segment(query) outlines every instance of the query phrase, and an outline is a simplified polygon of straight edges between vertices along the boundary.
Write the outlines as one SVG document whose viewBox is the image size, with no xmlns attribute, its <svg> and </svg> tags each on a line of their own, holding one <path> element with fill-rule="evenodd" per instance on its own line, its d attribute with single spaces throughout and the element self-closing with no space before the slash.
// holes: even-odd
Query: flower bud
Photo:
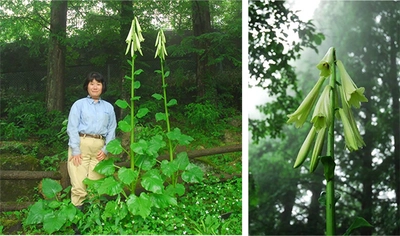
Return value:
<svg viewBox="0 0 400 236">
<path fill-rule="evenodd" d="M 308 134 L 299 151 L 294 165 L 293 168 L 297 168 L 298 167 L 303 163 L 307 156 L 310 149 L 312 143 L 313 143 L 316 132 L 316 130 L 314 126 L 312 126 L 311 129 Z"/>
<path fill-rule="evenodd" d="M 145 41 L 141 33 L 141 31 L 142 31 L 138 21 L 136 17 L 132 20 L 132 21 L 130 30 L 126 39 L 127 46 L 125 54 L 127 54 L 130 48 L 131 50 L 131 55 L 133 58 L 134 52 L 135 51 L 139 51 L 140 54 L 143 55 L 141 49 L 140 41 L 141 42 Z"/>
<path fill-rule="evenodd" d="M 326 131 L 327 128 L 321 128 L 323 129 L 319 130 L 315 143 L 313 151 L 311 158 L 310 165 L 310 173 L 313 173 L 317 167 L 319 162 L 319 157 L 321 153 L 323 148 L 325 135 Z"/>
</svg>

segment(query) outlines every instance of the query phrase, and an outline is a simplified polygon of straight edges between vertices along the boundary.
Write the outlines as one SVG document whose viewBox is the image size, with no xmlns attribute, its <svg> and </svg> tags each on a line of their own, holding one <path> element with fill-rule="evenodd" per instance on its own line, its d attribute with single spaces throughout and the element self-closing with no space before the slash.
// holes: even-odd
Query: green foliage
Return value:
<svg viewBox="0 0 400 236">
<path fill-rule="evenodd" d="M 6 140 L 10 140 L 14 139 L 23 141 L 29 138 L 39 138 L 43 144 L 51 144 L 59 141 L 57 136 L 53 134 L 61 129 L 62 120 L 65 118 L 61 113 L 57 111 L 47 112 L 44 103 L 36 100 L 32 100 L 28 99 L 24 100 L 17 99 L 17 100 L 10 99 L 6 108 L 5 111 L 7 119 L 1 123 L 2 128 L 0 134 L 1 139 Z"/>
<path fill-rule="evenodd" d="M 42 188 L 42 193 L 45 199 L 41 199 L 29 207 L 29 211 L 23 223 L 26 230 L 33 230 L 37 233 L 44 232 L 47 234 L 52 234 L 56 232 L 72 232 L 67 229 L 78 220 L 79 213 L 68 197 L 70 186 L 63 191 L 60 184 L 54 180 L 45 178 L 41 181 Z M 40 224 L 43 228 L 37 228 Z"/>
<path fill-rule="evenodd" d="M 372 225 L 368 223 L 365 219 L 361 217 L 357 217 L 347 230 L 344 234 L 345 236 L 350 235 L 355 230 L 362 227 L 373 227 Z"/>
<path fill-rule="evenodd" d="M 289 62 L 300 58 L 300 52 L 306 48 L 310 48 L 318 52 L 316 46 L 321 44 L 321 40 L 324 40 L 324 35 L 316 32 L 314 24 L 310 21 L 304 22 L 291 10 L 285 6 L 285 1 L 249 1 L 249 59 L 250 85 L 261 87 L 267 90 L 270 97 L 276 97 L 275 101 L 257 107 L 266 116 L 261 120 L 253 119 L 249 120 L 250 131 L 252 132 L 253 138 L 256 142 L 267 135 L 273 138 L 282 136 L 281 130 L 286 121 L 286 114 L 290 114 L 298 105 L 298 99 L 301 95 L 297 86 L 296 75 L 294 69 Z M 291 42 L 287 39 L 289 26 L 297 25 L 292 32 L 299 34 L 300 42 Z M 268 62 L 268 66 L 265 66 L 265 62 Z M 288 93 L 291 89 L 292 93 Z"/>
<path fill-rule="evenodd" d="M 221 115 L 219 110 L 207 100 L 203 103 L 191 103 L 185 106 L 185 115 L 188 119 L 189 123 L 193 126 L 193 128 L 199 131 L 201 130 L 204 132 L 211 132 L 216 131 L 216 125 L 219 121 L 219 119 Z"/>
</svg>

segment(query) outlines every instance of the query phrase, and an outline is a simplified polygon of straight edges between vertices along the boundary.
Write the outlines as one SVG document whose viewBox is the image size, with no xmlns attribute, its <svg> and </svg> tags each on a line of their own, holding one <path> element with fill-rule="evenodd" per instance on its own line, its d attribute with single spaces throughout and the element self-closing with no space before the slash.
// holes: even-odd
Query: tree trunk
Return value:
<svg viewBox="0 0 400 236">
<path fill-rule="evenodd" d="M 320 206 L 319 198 L 321 194 L 321 192 L 324 186 L 321 181 L 315 181 L 310 184 L 310 190 L 312 193 L 311 201 L 308 212 L 307 231 L 308 234 L 315 234 L 315 232 L 320 232 L 321 227 L 323 229 L 324 227 L 322 219 L 320 215 L 320 213 L 322 210 Z"/>
<path fill-rule="evenodd" d="M 49 49 L 48 61 L 47 82 L 47 93 L 46 100 L 47 110 L 50 111 L 55 110 L 62 111 L 64 107 L 64 100 L 65 88 L 64 84 L 65 78 L 65 64 L 66 48 L 65 44 L 66 32 L 67 8 L 67 0 L 63 1 L 57 0 L 52 0 L 51 3 L 50 36 Z"/>
<path fill-rule="evenodd" d="M 211 74 L 211 66 L 208 65 L 208 56 L 207 54 L 209 46 L 209 41 L 205 39 L 198 39 L 195 46 L 199 49 L 204 49 L 203 53 L 196 55 L 196 61 L 197 67 L 196 72 L 197 94 L 197 98 L 203 98 L 206 93 L 206 89 L 209 89 L 207 85 Z M 209 0 L 203 1 L 192 1 L 192 16 L 193 32 L 195 37 L 201 36 L 202 34 L 211 33 L 211 19 L 209 5 Z"/>
<path fill-rule="evenodd" d="M 281 204 L 283 204 L 283 209 L 284 209 L 280 216 L 280 228 L 279 230 L 280 234 L 285 235 L 289 235 L 294 234 L 293 229 L 293 228 L 290 223 L 292 216 L 292 211 L 295 203 L 296 197 L 296 193 L 295 189 L 291 189 L 286 191 L 286 194 L 282 197 Z"/>
<path fill-rule="evenodd" d="M 396 201 L 397 206 L 396 217 L 398 219 L 400 219 L 400 101 L 399 103 L 400 97 L 399 93 L 400 89 L 398 81 L 398 67 L 396 62 L 399 51 L 399 45 L 396 46 L 395 42 L 399 42 L 399 30 L 396 30 L 396 24 L 393 24 L 390 37 L 391 39 L 389 57 L 390 64 L 389 79 L 390 91 L 392 99 L 392 123 L 394 143 L 393 161 L 395 166 L 394 170 L 394 174 Z M 400 235 L 400 223 L 398 223 L 393 234 L 396 235 Z M 391 10 L 391 15 L 395 18 L 395 6 Z"/>
</svg>

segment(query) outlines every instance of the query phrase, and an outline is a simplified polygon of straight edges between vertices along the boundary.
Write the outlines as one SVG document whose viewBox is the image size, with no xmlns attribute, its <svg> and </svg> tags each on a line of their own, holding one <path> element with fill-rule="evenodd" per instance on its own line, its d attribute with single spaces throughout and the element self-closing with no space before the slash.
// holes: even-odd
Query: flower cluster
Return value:
<svg viewBox="0 0 400 236">
<path fill-rule="evenodd" d="M 139 51 L 140 54 L 143 55 L 141 49 L 141 45 L 140 43 L 144 41 L 144 39 L 142 35 L 142 30 L 140 26 L 139 22 L 135 16 L 134 19 L 132 21 L 130 30 L 126 39 L 127 46 L 126 50 L 125 55 L 129 52 L 129 49 L 131 49 L 131 57 L 133 57 L 135 51 Z"/>
<path fill-rule="evenodd" d="M 155 55 L 155 59 L 158 55 L 160 59 L 165 60 L 165 56 L 167 56 L 168 55 L 166 49 L 165 45 L 166 41 L 166 39 L 162 29 L 160 29 L 157 35 L 155 46 L 157 47 Z"/>
<path fill-rule="evenodd" d="M 312 126 L 298 153 L 296 160 L 294 164 L 294 168 L 299 167 L 306 159 L 313 143 L 314 145 L 310 163 L 310 172 L 314 172 L 318 164 L 320 155 L 323 148 L 326 132 L 334 121 L 334 113 L 337 112 L 343 124 L 346 147 L 351 151 L 357 150 L 365 145 L 363 141 L 351 111 L 351 107 L 360 108 L 360 103 L 369 101 L 363 94 L 365 90 L 363 87 L 358 88 L 348 74 L 345 69 L 341 61 L 335 59 L 335 50 L 331 47 L 317 66 L 320 71 L 320 77 L 317 82 L 295 112 L 289 115 L 287 123 L 295 123 L 296 128 L 302 127 L 314 106 L 314 110 L 311 119 Z M 333 78 L 335 82 L 325 86 L 320 96 L 319 95 L 321 89 L 326 79 L 334 75 L 333 71 L 336 64 L 339 70 L 340 78 L 340 83 Z M 338 100 L 337 96 L 332 102 L 331 96 L 338 94 L 333 92 L 336 88 L 336 83 L 339 84 L 340 98 L 342 107 L 337 106 L 337 102 L 333 102 Z"/>
</svg>

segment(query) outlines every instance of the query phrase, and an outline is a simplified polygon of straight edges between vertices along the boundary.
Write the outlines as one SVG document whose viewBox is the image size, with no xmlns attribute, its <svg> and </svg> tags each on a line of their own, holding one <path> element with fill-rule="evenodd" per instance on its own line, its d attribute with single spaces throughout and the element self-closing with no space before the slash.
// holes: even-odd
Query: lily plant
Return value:
<svg viewBox="0 0 400 236">
<path fill-rule="evenodd" d="M 296 159 L 294 163 L 294 168 L 297 168 L 303 164 L 312 148 L 311 158 L 309 168 L 310 173 L 315 172 L 320 160 L 324 168 L 324 174 L 326 182 L 326 198 L 325 202 L 326 210 L 326 235 L 336 235 L 335 222 L 335 205 L 334 182 L 334 171 L 335 167 L 334 156 L 334 127 L 335 117 L 339 117 L 343 127 L 346 147 L 350 151 L 355 151 L 365 146 L 352 113 L 351 107 L 360 108 L 360 103 L 369 101 L 363 94 L 365 90 L 363 87 L 358 88 L 347 72 L 342 62 L 336 59 L 335 48 L 331 47 L 322 59 L 317 65 L 317 69 L 320 71 L 318 80 L 312 89 L 294 113 L 288 115 L 288 119 L 287 123 L 294 123 L 296 128 L 300 128 L 304 124 L 314 108 L 311 119 L 312 126 L 299 151 Z M 363 224 L 358 221 L 357 226 L 350 226 L 351 230 L 363 226 L 370 226 L 367 222 Z M 327 152 L 324 156 L 321 154 L 325 143 Z M 338 68 L 340 76 L 337 76 L 336 67 Z M 323 91 L 319 93 L 323 86 Z M 324 85 L 327 80 L 327 85 Z"/>
</svg>

